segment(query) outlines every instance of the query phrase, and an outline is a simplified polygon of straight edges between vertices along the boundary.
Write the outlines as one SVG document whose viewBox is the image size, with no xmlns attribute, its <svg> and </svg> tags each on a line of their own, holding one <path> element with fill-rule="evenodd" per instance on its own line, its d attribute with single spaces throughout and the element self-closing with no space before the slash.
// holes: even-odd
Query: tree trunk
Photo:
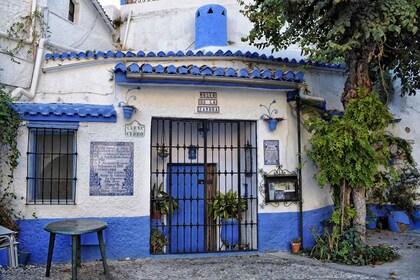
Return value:
<svg viewBox="0 0 420 280">
<path fill-rule="evenodd" d="M 353 223 L 356 230 L 359 234 L 363 242 L 366 242 L 366 210 L 365 191 L 365 187 L 355 187 L 352 192 L 353 196 L 353 200 L 354 206 L 356 210 L 356 216 L 353 220 Z"/>
<path fill-rule="evenodd" d="M 357 98 L 358 89 L 363 89 L 367 93 L 371 93 L 372 86 L 369 74 L 369 63 L 375 49 L 376 44 L 373 42 L 348 52 L 346 56 L 346 63 L 349 69 L 348 77 L 345 83 L 344 90 L 342 97 L 342 101 L 344 109 L 347 107 L 348 102 L 352 99 Z M 359 186 L 349 186 L 351 189 L 353 204 L 356 211 L 356 216 L 353 221 L 356 230 L 359 234 L 362 240 L 366 241 L 366 227 L 365 223 L 366 215 L 365 187 Z M 344 185 L 344 193 L 348 191 L 346 186 Z M 351 204 L 347 199 L 346 203 Z"/>
</svg>

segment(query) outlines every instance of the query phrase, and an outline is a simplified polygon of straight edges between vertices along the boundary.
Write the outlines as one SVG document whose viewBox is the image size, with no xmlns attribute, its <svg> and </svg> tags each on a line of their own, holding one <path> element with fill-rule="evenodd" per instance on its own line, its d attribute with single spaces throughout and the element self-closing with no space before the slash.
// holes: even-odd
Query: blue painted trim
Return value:
<svg viewBox="0 0 420 280">
<path fill-rule="evenodd" d="M 149 216 L 141 217 L 106 217 L 96 218 L 104 221 L 108 223 L 108 229 L 106 229 L 106 251 L 108 259 L 119 259 L 128 257 L 133 258 L 138 258 L 151 257 L 155 258 L 166 257 L 188 257 L 202 255 L 208 256 L 212 255 L 216 256 L 220 253 L 202 254 L 194 254 L 158 256 L 152 256 L 149 252 L 150 224 Z M 299 212 L 287 212 L 285 213 L 262 213 L 258 214 L 258 251 L 290 250 L 290 242 L 299 235 Z M 49 235 L 43 228 L 50 222 L 63 219 L 33 219 L 17 221 L 20 228 L 19 243 L 19 249 L 31 253 L 30 263 L 46 263 L 48 247 Z M 315 230 L 321 232 L 322 230 L 321 222 L 328 219 L 333 211 L 333 206 L 327 206 L 319 209 L 303 212 L 303 222 L 304 234 L 303 243 L 306 249 L 314 244 L 314 240 L 310 229 L 312 225 Z M 69 236 L 57 235 L 56 240 L 53 257 L 53 262 L 70 262 L 71 258 L 71 245 Z M 88 260 L 99 259 L 100 255 L 98 246 L 92 245 L 86 246 L 82 244 L 82 260 Z M 236 252 L 232 254 L 237 254 L 240 252 Z"/>
<path fill-rule="evenodd" d="M 67 129 L 78 129 L 79 125 L 79 123 L 77 122 L 69 122 L 65 123 L 57 122 L 42 122 L 32 121 L 26 124 L 26 127 L 31 128 L 49 128 L 60 129 L 58 128 Z"/>
</svg>

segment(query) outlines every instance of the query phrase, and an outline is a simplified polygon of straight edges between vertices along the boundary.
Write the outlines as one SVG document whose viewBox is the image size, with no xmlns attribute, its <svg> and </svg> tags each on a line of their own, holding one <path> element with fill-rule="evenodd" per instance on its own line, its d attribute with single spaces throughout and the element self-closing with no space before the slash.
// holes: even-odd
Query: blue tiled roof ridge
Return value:
<svg viewBox="0 0 420 280">
<path fill-rule="evenodd" d="M 109 118 L 116 117 L 116 112 L 113 105 L 101 105 L 89 104 L 67 103 L 14 103 L 15 110 L 22 115 L 35 116 L 39 115 L 46 116 L 54 115 L 55 116 L 62 116 L 97 117 Z"/>
<path fill-rule="evenodd" d="M 172 65 L 164 66 L 160 64 L 156 65 L 152 65 L 148 63 L 139 64 L 134 62 L 129 62 L 127 66 L 124 62 L 119 62 L 114 68 L 114 73 L 122 72 L 123 73 L 140 74 L 152 74 L 159 75 L 163 74 L 176 75 L 210 76 L 219 77 L 224 77 L 257 79 L 261 79 L 292 82 L 303 83 L 304 81 L 304 74 L 301 72 L 285 71 L 278 69 L 260 69 L 256 67 L 252 68 L 247 68 L 235 69 L 231 67 L 218 67 L 216 66 L 212 67 L 205 65 L 187 65 L 176 66 Z"/>
<path fill-rule="evenodd" d="M 105 52 L 101 51 L 90 51 L 75 53 L 77 52 L 49 53 L 45 54 L 45 60 L 50 60 L 93 59 L 97 59 L 101 58 L 105 59 L 110 58 L 122 59 L 127 58 L 167 58 L 174 57 L 178 58 L 185 57 L 237 57 L 249 59 L 254 59 L 264 61 L 268 61 L 289 64 L 299 66 L 311 66 L 332 69 L 344 70 L 346 69 L 344 64 L 336 64 L 300 59 L 300 60 L 281 57 L 275 57 L 272 55 L 261 54 L 257 52 L 253 52 L 249 51 L 243 52 L 239 50 L 234 52 L 230 50 L 225 51 L 219 50 L 214 52 L 210 51 L 205 52 L 200 50 L 195 52 L 191 50 L 185 52 L 183 51 L 176 51 L 178 52 L 170 51 L 166 52 L 162 51 L 154 52 L 150 51 L 150 52 L 139 51 L 135 53 L 131 51 L 113 51 L 109 50 Z"/>
</svg>

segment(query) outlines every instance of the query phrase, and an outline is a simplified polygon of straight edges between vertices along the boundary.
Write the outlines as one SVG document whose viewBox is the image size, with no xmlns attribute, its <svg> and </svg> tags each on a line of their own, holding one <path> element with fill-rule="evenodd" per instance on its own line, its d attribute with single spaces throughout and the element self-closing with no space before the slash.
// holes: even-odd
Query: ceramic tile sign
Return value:
<svg viewBox="0 0 420 280">
<path fill-rule="evenodd" d="M 138 121 L 134 120 L 132 123 L 128 124 L 125 125 L 125 136 L 130 137 L 144 137 L 145 135 L 145 125 L 140 124 Z"/>
<path fill-rule="evenodd" d="M 264 140 L 264 164 L 267 165 L 278 165 L 280 164 L 279 159 L 279 140 Z"/>
<path fill-rule="evenodd" d="M 133 169 L 134 147 L 133 142 L 90 142 L 90 177 L 89 190 L 91 196 L 129 196 L 133 195 Z"/>
<path fill-rule="evenodd" d="M 198 101 L 198 105 L 196 109 L 198 114 L 199 113 L 220 113 L 220 109 L 218 105 L 217 92 L 200 92 L 199 95 Z"/>
</svg>

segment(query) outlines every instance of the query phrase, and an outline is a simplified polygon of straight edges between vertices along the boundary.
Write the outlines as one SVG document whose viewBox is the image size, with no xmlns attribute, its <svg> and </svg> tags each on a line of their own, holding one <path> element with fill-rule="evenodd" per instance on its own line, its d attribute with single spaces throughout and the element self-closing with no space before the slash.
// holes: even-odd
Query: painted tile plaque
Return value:
<svg viewBox="0 0 420 280">
<path fill-rule="evenodd" d="M 264 164 L 267 165 L 278 165 L 280 164 L 279 159 L 279 140 L 264 140 Z"/>
<path fill-rule="evenodd" d="M 91 142 L 90 147 L 90 196 L 129 196 L 133 195 L 133 170 L 134 144 L 131 142 Z"/>
</svg>

